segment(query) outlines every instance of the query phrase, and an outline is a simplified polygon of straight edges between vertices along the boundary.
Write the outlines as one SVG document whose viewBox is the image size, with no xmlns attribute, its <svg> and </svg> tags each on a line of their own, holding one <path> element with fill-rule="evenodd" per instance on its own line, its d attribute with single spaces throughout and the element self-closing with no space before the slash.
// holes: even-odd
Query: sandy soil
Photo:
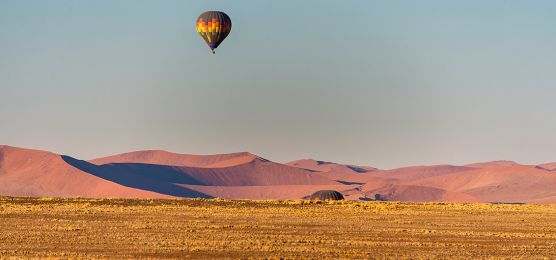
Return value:
<svg viewBox="0 0 556 260">
<path fill-rule="evenodd" d="M 348 201 L 332 203 L 309 204 L 305 201 L 231 201 L 198 199 L 192 200 L 158 200 L 56 199 L 0 198 L 0 258 L 11 257 L 30 258 L 34 257 L 128 258 L 146 257 L 207 259 L 224 258 L 365 258 L 377 257 L 404 258 L 454 258 L 507 257 L 532 259 L 541 257 L 556 258 L 556 205 L 511 205 L 432 203 L 354 202 Z"/>
</svg>

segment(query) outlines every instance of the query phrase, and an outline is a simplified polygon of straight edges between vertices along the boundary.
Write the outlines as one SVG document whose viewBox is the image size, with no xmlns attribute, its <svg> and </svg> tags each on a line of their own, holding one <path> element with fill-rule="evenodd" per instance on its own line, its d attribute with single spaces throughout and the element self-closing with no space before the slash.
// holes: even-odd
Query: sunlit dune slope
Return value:
<svg viewBox="0 0 556 260">
<path fill-rule="evenodd" d="M 106 197 L 129 198 L 166 198 L 171 196 L 159 194 L 154 192 L 126 187 L 121 185 L 89 174 L 67 164 L 60 155 L 49 152 L 18 148 L 7 146 L 0 146 L 0 194 L 6 196 L 38 196 L 43 197 L 47 196 L 62 197 L 88 197 L 95 198 Z"/>
<path fill-rule="evenodd" d="M 551 197 L 556 195 L 556 174 L 547 170 L 539 169 L 533 166 L 515 165 L 517 166 L 498 166 L 461 172 L 448 175 L 437 176 L 418 180 L 407 183 L 409 184 L 441 188 L 446 190 L 465 193 L 488 201 L 499 202 L 520 202 L 543 201 L 550 200 L 546 197 Z"/>
<path fill-rule="evenodd" d="M 227 167 L 246 163 L 258 158 L 257 156 L 246 152 L 210 155 L 196 155 L 172 153 L 170 152 L 159 150 L 146 150 L 126 153 L 90 160 L 90 162 L 98 165 L 110 163 L 139 163 L 152 164 L 197 167 Z"/>
</svg>

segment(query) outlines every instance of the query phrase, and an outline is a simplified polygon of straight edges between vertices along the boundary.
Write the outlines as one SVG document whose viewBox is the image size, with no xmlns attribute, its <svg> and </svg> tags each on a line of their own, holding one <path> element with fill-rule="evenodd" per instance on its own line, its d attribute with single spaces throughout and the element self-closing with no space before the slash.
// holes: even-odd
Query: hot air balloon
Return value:
<svg viewBox="0 0 556 260">
<path fill-rule="evenodd" d="M 228 15 L 223 12 L 217 11 L 208 11 L 201 14 L 198 18 L 196 23 L 196 27 L 197 31 L 211 49 L 213 54 L 215 53 L 214 49 L 216 49 L 228 35 L 230 33 L 232 24 L 230 19 Z"/>
</svg>

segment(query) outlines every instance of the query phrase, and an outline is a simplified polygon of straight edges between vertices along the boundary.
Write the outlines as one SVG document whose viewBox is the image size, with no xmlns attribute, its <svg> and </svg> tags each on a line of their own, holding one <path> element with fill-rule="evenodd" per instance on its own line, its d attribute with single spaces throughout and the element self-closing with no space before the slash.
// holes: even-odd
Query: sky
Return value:
<svg viewBox="0 0 556 260">
<path fill-rule="evenodd" d="M 404 1 L 398 0 L 371 1 L 363 0 L 250 1 L 114 0 L 0 0 L 0 144 L 47 150 L 86 159 L 144 149 L 159 149 L 182 153 L 209 154 L 248 151 L 277 162 L 284 162 L 304 158 L 389 168 L 412 165 L 457 164 L 503 159 L 529 164 L 556 161 L 556 1 L 527 0 Z M 233 21 L 232 32 L 213 55 L 195 30 L 195 19 L 206 10 L 225 11 Z"/>
</svg>

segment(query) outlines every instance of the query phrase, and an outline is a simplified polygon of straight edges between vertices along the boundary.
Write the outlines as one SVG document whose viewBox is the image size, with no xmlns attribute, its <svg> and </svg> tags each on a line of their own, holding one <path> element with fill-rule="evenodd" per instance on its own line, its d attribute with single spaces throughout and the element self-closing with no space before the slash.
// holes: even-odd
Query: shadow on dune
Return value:
<svg viewBox="0 0 556 260">
<path fill-rule="evenodd" d="M 362 168 L 354 166 L 352 166 L 348 165 L 347 167 L 352 170 L 358 173 L 364 173 L 369 172 L 369 170 Z"/>
<path fill-rule="evenodd" d="M 348 181 L 334 180 L 342 184 L 347 185 L 363 185 L 366 183 L 362 182 L 352 182 Z"/>
<path fill-rule="evenodd" d="M 124 186 L 138 189 L 151 191 L 162 194 L 179 197 L 196 198 L 212 198 L 209 195 L 182 187 L 175 184 L 184 184 L 203 185 L 191 177 L 184 174 L 171 166 L 167 166 L 147 164 L 142 164 L 136 163 L 96 165 L 85 161 L 76 159 L 69 156 L 62 155 L 61 158 L 70 165 L 80 170 L 103 179 L 117 183 Z"/>
</svg>

